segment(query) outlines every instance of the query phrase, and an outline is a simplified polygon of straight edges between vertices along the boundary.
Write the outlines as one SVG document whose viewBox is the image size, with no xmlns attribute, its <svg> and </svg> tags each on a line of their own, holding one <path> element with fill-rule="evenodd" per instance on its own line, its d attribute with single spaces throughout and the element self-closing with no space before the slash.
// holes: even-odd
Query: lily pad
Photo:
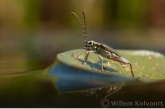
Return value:
<svg viewBox="0 0 165 109">
<path fill-rule="evenodd" d="M 165 64 L 165 60 L 164 55 L 161 54 L 157 52 L 145 50 L 118 50 L 118 51 L 122 56 L 123 57 L 130 61 L 133 67 L 134 74 L 136 78 L 140 77 L 142 81 L 151 81 L 156 80 L 165 79 L 165 70 L 164 68 Z M 104 72 L 101 71 L 100 66 L 101 68 L 100 61 L 97 54 L 94 53 L 90 54 L 86 65 L 83 65 L 82 62 L 84 62 L 85 54 L 86 56 L 86 51 L 84 50 L 78 49 L 80 50 L 73 50 L 58 54 L 57 57 L 58 61 L 63 63 L 72 67 L 77 67 L 75 68 L 83 69 L 94 72 L 107 74 L 118 75 L 122 76 L 131 77 L 131 73 L 129 65 L 127 66 L 123 66 L 119 63 L 115 61 L 110 60 L 106 58 L 104 58 Z"/>
</svg>

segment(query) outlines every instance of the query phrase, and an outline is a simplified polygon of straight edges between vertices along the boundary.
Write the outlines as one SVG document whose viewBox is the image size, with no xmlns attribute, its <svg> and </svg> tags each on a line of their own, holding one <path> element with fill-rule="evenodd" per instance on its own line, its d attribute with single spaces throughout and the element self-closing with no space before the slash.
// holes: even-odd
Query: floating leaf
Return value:
<svg viewBox="0 0 165 109">
<path fill-rule="evenodd" d="M 165 64 L 165 60 L 164 55 L 160 54 L 161 53 L 151 51 L 143 50 L 133 51 L 135 50 L 118 50 L 122 56 L 131 62 L 133 67 L 134 73 L 136 78 L 141 77 L 141 80 L 148 81 L 150 80 L 165 79 L 165 72 L 164 68 Z M 94 53 L 89 55 L 88 61 L 86 65 L 82 65 L 82 62 L 84 62 L 84 58 L 86 54 L 85 55 L 85 50 L 74 50 L 62 53 L 61 53 L 57 55 L 57 59 L 61 62 L 67 65 L 81 69 L 83 69 L 101 73 L 108 74 L 119 75 L 129 77 L 127 76 L 131 77 L 131 74 L 129 66 L 127 66 L 123 67 L 120 63 L 104 58 L 104 66 L 105 72 L 101 72 L 100 67 L 100 61 L 98 58 L 97 54 Z"/>
<path fill-rule="evenodd" d="M 74 91 L 81 90 L 98 87 L 101 87 L 114 84 L 125 82 L 135 81 L 137 79 L 135 79 L 131 76 L 130 67 L 128 66 L 123 67 L 120 63 L 104 58 L 104 72 L 101 71 L 100 67 L 100 61 L 98 57 L 95 53 L 89 55 L 88 61 L 85 65 L 81 64 L 84 62 L 85 54 L 86 56 L 85 50 L 71 50 L 73 51 L 68 51 L 57 55 L 57 60 L 56 64 L 51 66 L 49 73 L 50 75 L 58 78 L 58 80 L 56 84 L 57 89 L 61 92 Z M 163 55 L 159 53 L 151 51 L 141 50 L 137 51 L 129 50 L 131 51 L 122 50 L 118 50 L 122 56 L 131 62 L 133 66 L 134 73 L 136 78 L 140 78 L 141 81 L 146 82 L 152 82 L 163 79 L 165 78 L 165 74 L 163 68 L 164 65 L 165 67 L 165 59 Z"/>
</svg>

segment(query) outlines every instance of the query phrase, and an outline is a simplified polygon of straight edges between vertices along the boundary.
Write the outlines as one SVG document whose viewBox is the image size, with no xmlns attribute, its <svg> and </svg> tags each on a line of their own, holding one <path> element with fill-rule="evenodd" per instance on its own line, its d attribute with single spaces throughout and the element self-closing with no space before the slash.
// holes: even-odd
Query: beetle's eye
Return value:
<svg viewBox="0 0 165 109">
<path fill-rule="evenodd" d="M 94 43 L 90 42 L 88 43 L 91 45 Z"/>
</svg>

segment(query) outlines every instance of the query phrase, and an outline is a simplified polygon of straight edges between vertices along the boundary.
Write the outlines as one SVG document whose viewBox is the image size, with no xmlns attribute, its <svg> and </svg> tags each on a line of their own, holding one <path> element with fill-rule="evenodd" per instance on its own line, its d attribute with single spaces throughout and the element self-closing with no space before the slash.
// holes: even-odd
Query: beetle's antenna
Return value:
<svg viewBox="0 0 165 109">
<path fill-rule="evenodd" d="M 82 30 L 84 38 L 84 42 L 87 43 L 87 38 L 85 34 L 84 28 L 81 21 L 77 15 L 73 12 L 70 12 L 76 16 L 82 28 Z M 85 25 L 85 30 L 86 28 L 86 23 Z"/>
<path fill-rule="evenodd" d="M 83 16 L 84 18 L 84 22 L 85 32 L 84 37 L 87 42 L 87 37 L 86 24 L 86 20 L 84 12 L 82 11 Z"/>
</svg>

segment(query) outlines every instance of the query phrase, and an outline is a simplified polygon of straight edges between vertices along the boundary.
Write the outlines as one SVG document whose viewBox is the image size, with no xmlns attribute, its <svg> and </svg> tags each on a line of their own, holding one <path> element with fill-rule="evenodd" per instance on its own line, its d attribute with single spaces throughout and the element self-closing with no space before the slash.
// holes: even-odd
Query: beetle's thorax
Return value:
<svg viewBox="0 0 165 109">
<path fill-rule="evenodd" d="M 85 46 L 84 49 L 91 51 L 93 51 L 98 54 L 99 54 L 104 57 L 108 58 L 112 55 L 115 57 L 120 57 L 120 54 L 119 54 L 112 48 L 104 44 L 99 43 L 94 41 L 87 41 Z"/>
</svg>

